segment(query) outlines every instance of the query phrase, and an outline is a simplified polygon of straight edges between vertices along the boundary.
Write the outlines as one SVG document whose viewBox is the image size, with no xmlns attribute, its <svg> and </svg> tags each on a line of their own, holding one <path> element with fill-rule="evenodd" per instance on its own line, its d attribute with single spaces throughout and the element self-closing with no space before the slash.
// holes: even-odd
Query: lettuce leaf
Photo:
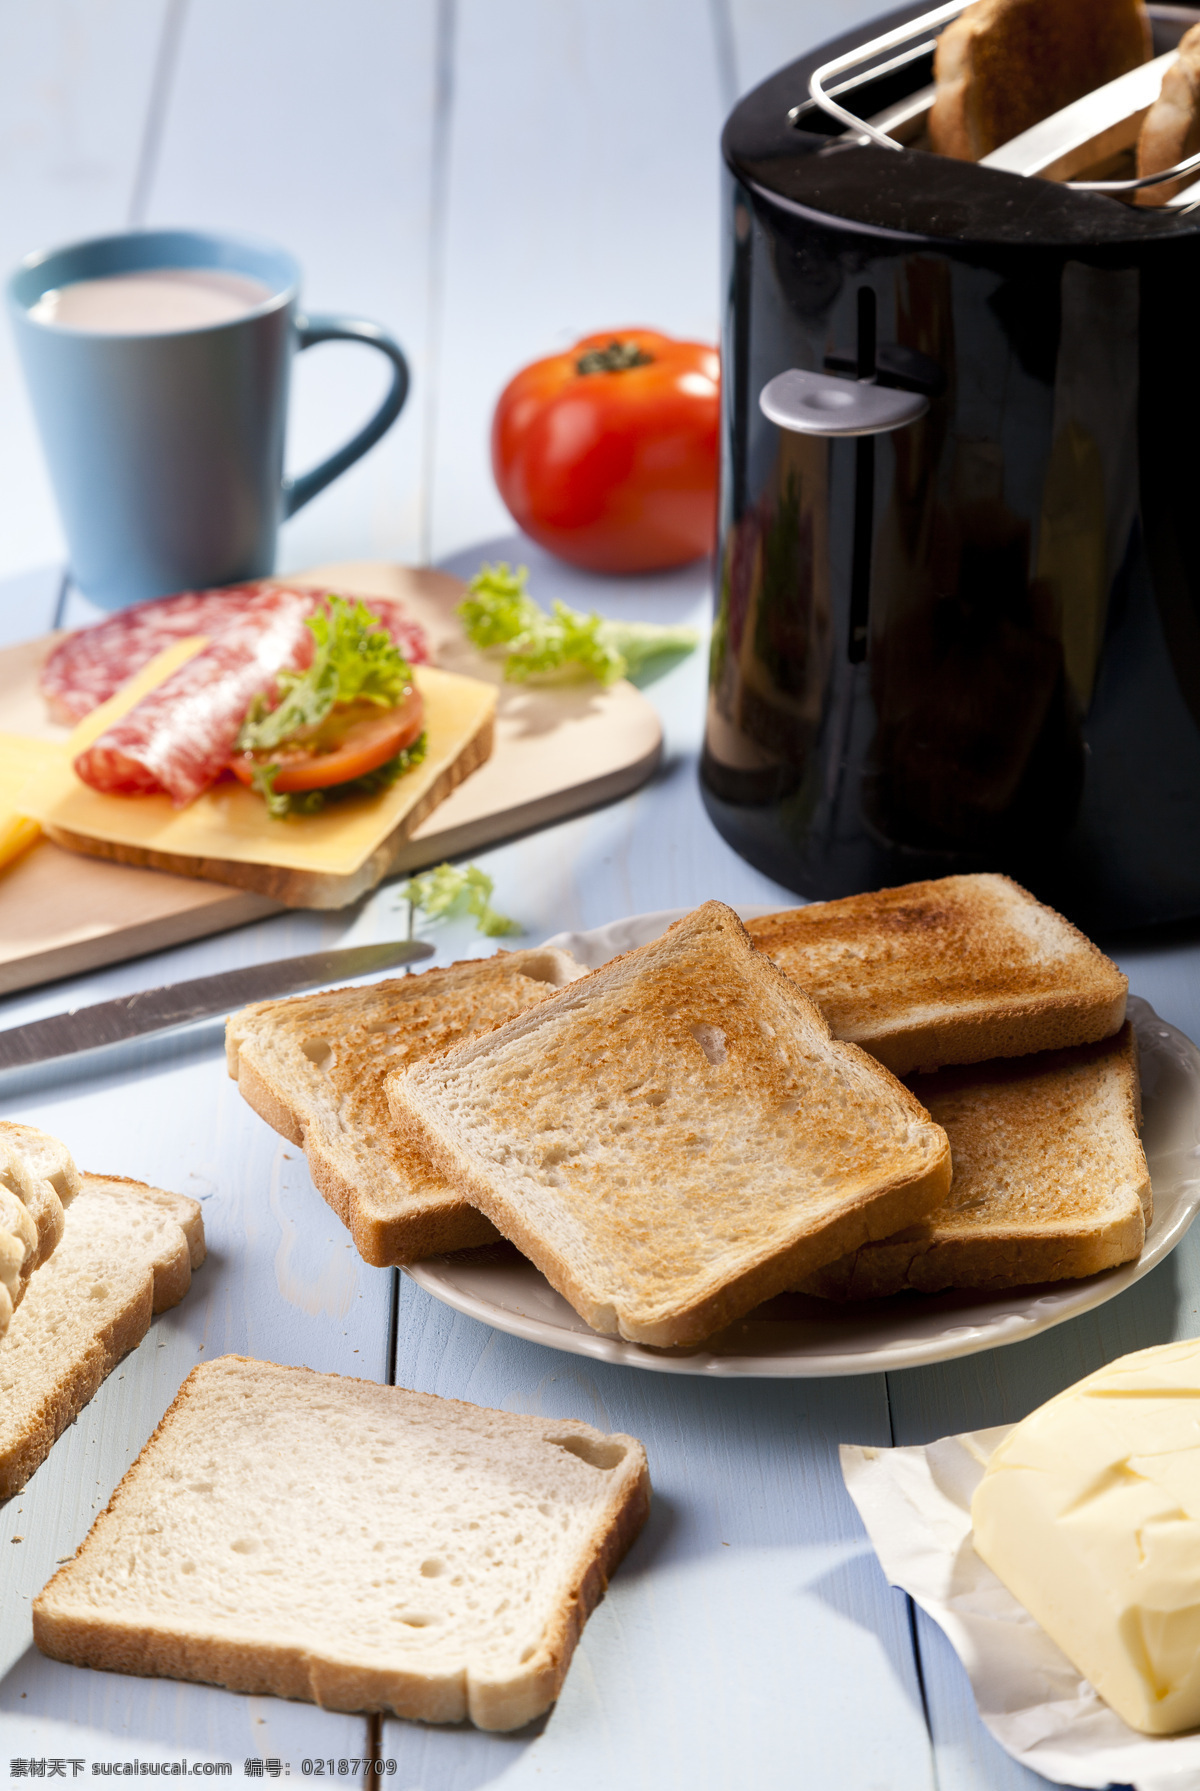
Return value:
<svg viewBox="0 0 1200 1791">
<path fill-rule="evenodd" d="M 498 913 L 490 904 L 494 881 L 476 866 L 457 867 L 444 863 L 408 880 L 400 891 L 416 911 L 420 910 L 431 920 L 469 915 L 475 917 L 477 930 L 487 936 L 496 937 L 523 931 L 518 923 Z"/>
<path fill-rule="evenodd" d="M 505 648 L 504 674 L 507 681 L 561 681 L 592 677 L 606 686 L 623 677 L 640 675 L 652 660 L 668 655 L 676 658 L 693 650 L 699 637 L 694 629 L 637 622 L 620 622 L 577 611 L 557 599 L 548 615 L 527 592 L 528 569 L 502 563 L 484 566 L 467 587 L 468 595 L 457 608 L 469 641 L 483 651 Z"/>
<path fill-rule="evenodd" d="M 412 682 L 411 668 L 378 619 L 360 599 L 352 603 L 332 592 L 324 598 L 324 606 L 306 620 L 316 642 L 313 660 L 307 671 L 283 671 L 277 678 L 278 701 L 272 709 L 261 695 L 251 706 L 235 743 L 238 751 L 269 751 L 300 732 L 316 730 L 335 705 L 366 701 L 387 709 L 397 705 Z"/>
</svg>

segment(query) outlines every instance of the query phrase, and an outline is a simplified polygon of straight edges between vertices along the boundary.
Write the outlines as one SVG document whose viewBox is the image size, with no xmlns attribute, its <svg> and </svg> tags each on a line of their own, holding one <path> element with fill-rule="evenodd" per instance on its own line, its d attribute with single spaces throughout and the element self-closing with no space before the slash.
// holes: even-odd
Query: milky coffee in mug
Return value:
<svg viewBox="0 0 1200 1791">
<path fill-rule="evenodd" d="M 300 270 L 290 255 L 271 247 L 198 230 L 146 230 L 99 238 L 26 258 L 7 283 L 10 314 L 69 548 L 72 576 L 87 597 L 110 610 L 156 595 L 254 578 L 274 569 L 278 525 L 358 459 L 395 421 L 407 393 L 408 371 L 400 346 L 376 323 L 342 316 L 304 316 L 298 308 Z M 357 435 L 308 474 L 285 481 L 283 460 L 290 367 L 293 353 L 332 338 L 366 342 L 392 361 L 392 386 L 376 413 Z"/>
<path fill-rule="evenodd" d="M 64 287 L 47 290 L 30 309 L 31 320 L 63 328 L 80 329 L 115 334 L 151 334 L 205 327 L 233 321 L 266 302 L 272 294 L 263 282 L 217 268 L 162 268 L 77 281 Z"/>
</svg>

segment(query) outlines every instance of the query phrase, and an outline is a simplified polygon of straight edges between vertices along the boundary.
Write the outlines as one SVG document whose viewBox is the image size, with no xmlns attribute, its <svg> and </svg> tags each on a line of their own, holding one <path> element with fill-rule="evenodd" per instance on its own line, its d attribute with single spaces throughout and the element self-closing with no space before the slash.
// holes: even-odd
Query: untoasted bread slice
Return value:
<svg viewBox="0 0 1200 1791">
<path fill-rule="evenodd" d="M 914 1079 L 914 1088 L 950 1138 L 955 1173 L 947 1202 L 918 1224 L 829 1265 L 805 1282 L 800 1290 L 835 1299 L 873 1298 L 909 1289 L 932 1293 L 948 1287 L 994 1289 L 1087 1276 L 1138 1257 L 1152 1213 L 1151 1185 L 1139 1135 L 1140 1101 L 1135 1042 L 1128 1022 L 1115 1040 L 1022 1060 L 1003 1060 Z"/>
<path fill-rule="evenodd" d="M 1149 59 L 1152 49 L 1149 15 L 1139 0 L 976 0 L 938 37 L 934 68 L 936 92 L 929 120 L 930 141 L 937 152 L 958 159 L 976 161 L 1058 110 Z"/>
<path fill-rule="evenodd" d="M 0 1121 L 0 1339 L 4 1336 L 27 1289 L 32 1273 L 47 1261 L 63 1235 L 64 1208 L 71 1203 L 80 1185 L 79 1173 L 64 1143 L 39 1129 L 19 1122 Z"/>
<path fill-rule="evenodd" d="M 710 901 L 649 944 L 629 952 L 489 1035 L 386 1079 L 389 1103 L 401 1134 L 426 1145 L 455 1187 L 479 1206 L 595 1329 L 653 1345 L 692 1344 L 868 1237 L 885 1236 L 940 1203 L 950 1183 L 949 1144 L 913 1095 L 864 1052 L 833 1040 L 816 1006 L 753 947 L 732 909 Z"/>
<path fill-rule="evenodd" d="M 1137 149 L 1137 172 L 1139 177 L 1163 171 L 1200 151 L 1200 25 L 1193 25 L 1180 40 L 1178 60 L 1166 71 L 1159 96 L 1142 122 Z M 1170 181 L 1136 191 L 1137 204 L 1149 207 L 1164 205 L 1184 188 L 1198 180 L 1197 170 Z"/>
<path fill-rule="evenodd" d="M 348 1229 L 363 1260 L 376 1266 L 394 1265 L 495 1240 L 494 1227 L 446 1183 L 422 1152 L 405 1149 L 393 1135 L 382 1084 L 387 1071 L 451 1046 L 504 1022 L 585 972 L 567 952 L 540 949 L 506 952 L 372 985 L 255 1004 L 232 1016 L 227 1025 L 227 1065 L 244 1098 L 275 1130 L 305 1150 L 314 1183 Z"/>
<path fill-rule="evenodd" d="M 644 1449 L 632 1436 L 605 1434 L 581 1422 L 501 1412 L 365 1381 L 227 1356 L 195 1369 L 72 1562 L 59 1570 L 33 1604 L 34 1641 L 50 1657 L 100 1669 L 213 1682 L 244 1693 L 304 1699 L 340 1711 L 390 1711 L 400 1716 L 505 1730 L 528 1723 L 556 1699 L 583 1624 L 648 1513 L 649 1483 Z"/>
<path fill-rule="evenodd" d="M 146 1335 L 152 1315 L 180 1302 L 190 1285 L 192 1269 L 203 1261 L 205 1250 L 201 1208 L 196 1201 L 123 1178 L 86 1175 L 67 1214 L 63 1237 L 49 1262 L 38 1271 L 0 1346 L 0 1500 L 18 1492 L 48 1454 L 55 1440 L 85 1406 L 118 1361 Z"/>
<path fill-rule="evenodd" d="M 1128 981 L 1105 955 L 1064 919 L 1006 877 L 988 874 L 949 877 L 797 908 L 747 922 L 752 941 L 817 1001 L 836 1036 L 862 1045 L 898 1075 L 1091 1042 L 1114 1034 L 1124 1021 Z"/>
</svg>

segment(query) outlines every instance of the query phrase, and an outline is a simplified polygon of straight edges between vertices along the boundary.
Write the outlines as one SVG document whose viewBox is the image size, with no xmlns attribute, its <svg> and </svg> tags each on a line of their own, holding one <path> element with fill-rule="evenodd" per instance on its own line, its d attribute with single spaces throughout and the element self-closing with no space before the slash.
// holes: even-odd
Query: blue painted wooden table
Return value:
<svg viewBox="0 0 1200 1791">
<path fill-rule="evenodd" d="M 239 1783 L 250 1759 L 300 1778 L 306 1758 L 347 1779 L 365 1755 L 396 1762 L 390 1784 L 429 1791 L 527 1787 L 785 1791 L 950 1791 L 1040 1783 L 1006 1758 L 979 1725 L 964 1674 L 940 1634 L 885 1584 L 837 1472 L 838 1442 L 909 1442 L 1012 1419 L 1112 1355 L 1198 1329 L 1200 1233 L 1120 1300 L 1030 1342 L 938 1367 L 841 1380 L 711 1382 L 608 1367 L 518 1341 L 443 1308 L 399 1275 L 364 1267 L 309 1181 L 303 1158 L 253 1116 L 225 1077 L 217 1024 L 68 1069 L 6 1077 L 0 1107 L 62 1135 L 85 1167 L 137 1176 L 201 1199 L 211 1254 L 187 1298 L 115 1372 L 22 1494 L 0 1509 L 0 1777 L 14 1760 L 81 1761 L 228 1761 Z M 416 374 L 408 413 L 381 447 L 284 530 L 283 566 L 374 556 L 472 570 L 484 556 L 529 560 L 536 591 L 615 614 L 704 623 L 710 599 L 705 568 L 621 584 L 566 573 L 516 538 L 490 483 L 486 446 L 491 403 L 517 365 L 588 330 L 637 321 L 712 338 L 717 323 L 717 136 L 736 94 L 803 49 L 876 9 L 852 0 L 372 0 L 1 0 L 0 251 L 6 264 L 36 246 L 133 222 L 209 224 L 277 238 L 305 263 L 309 303 L 379 317 L 406 343 Z M 30 1642 L 29 1604 L 61 1556 L 72 1552 L 194 1363 L 228 1349 L 634 1432 L 647 1443 L 656 1495 L 652 1519 L 586 1630 L 559 1703 L 544 1721 L 512 1737 L 365 1720 L 199 1687 L 84 1672 L 41 1660 Z M 651 688 L 667 732 L 663 769 L 636 797 L 484 854 L 500 909 L 521 919 L 528 939 L 714 896 L 739 904 L 791 899 L 728 851 L 703 817 L 695 778 L 705 670 L 698 654 Z M 8 339 L 0 342 L 0 640 L 18 640 L 87 612 L 63 587 L 61 541 Z M 394 887 L 347 914 L 287 914 L 221 937 L 0 1001 L 0 1026 L 182 976 L 402 931 L 407 919 Z M 379 376 L 371 357 L 329 347 L 298 365 L 289 463 L 312 462 L 370 406 Z M 1200 1035 L 1200 948 L 1185 937 L 1114 949 L 1134 987 L 1183 1030 Z M 428 930 L 442 962 L 483 949 L 465 923 Z"/>
</svg>

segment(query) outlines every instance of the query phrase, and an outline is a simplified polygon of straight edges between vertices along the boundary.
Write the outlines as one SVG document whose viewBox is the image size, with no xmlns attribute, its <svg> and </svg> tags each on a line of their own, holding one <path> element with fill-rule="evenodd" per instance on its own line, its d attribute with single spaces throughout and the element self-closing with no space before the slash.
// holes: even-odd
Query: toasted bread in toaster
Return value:
<svg viewBox="0 0 1200 1791">
<path fill-rule="evenodd" d="M 403 1136 L 429 1151 L 448 1181 L 528 1256 L 593 1329 L 653 1345 L 691 1345 L 824 1264 L 923 1215 L 942 1202 L 951 1182 L 948 1141 L 912 1094 L 864 1051 L 833 1039 L 816 1005 L 754 948 L 732 909 L 709 901 L 649 944 L 628 952 L 488 1035 L 386 1079 L 391 1112 Z"/>
<path fill-rule="evenodd" d="M 935 59 L 935 97 L 928 125 L 933 149 L 955 159 L 977 161 L 1044 118 L 1149 59 L 1152 49 L 1149 17 L 1140 0 L 976 0 L 938 38 Z"/>
<path fill-rule="evenodd" d="M 932 1293 L 949 1287 L 993 1289 L 1088 1276 L 1138 1256 L 1152 1212 L 1150 1180 L 1138 1131 L 1140 1104 L 1135 1042 L 1128 1022 L 1115 1040 L 1019 1060 L 1001 1060 L 912 1079 L 911 1086 L 950 1138 L 954 1172 L 949 1197 L 935 1212 L 892 1238 L 870 1243 L 805 1280 L 800 1290 L 833 1299 L 874 1298 L 909 1289 Z"/>
<path fill-rule="evenodd" d="M 1127 980 L 1108 959 L 1072 925 L 1005 876 L 980 874 L 942 878 L 811 905 L 751 920 L 746 925 L 753 942 L 818 1002 L 835 1036 L 862 1045 L 897 1075 L 1091 1042 L 1114 1034 L 1124 1020 Z"/>
<path fill-rule="evenodd" d="M 230 1016 L 226 1031 L 228 1069 L 248 1103 L 273 1128 L 305 1151 L 314 1183 L 348 1229 L 364 1261 L 378 1266 L 402 1264 L 432 1254 L 493 1241 L 495 1229 L 441 1179 L 426 1158 L 400 1147 L 392 1134 L 382 1083 L 387 1071 L 447 1048 L 512 1018 L 584 972 L 567 953 L 541 949 L 507 952 L 370 985 L 253 1004 Z"/>
<path fill-rule="evenodd" d="M 1162 171 L 1200 151 L 1200 24 L 1188 30 L 1179 43 L 1179 57 L 1164 76 L 1160 95 L 1143 120 L 1137 146 L 1137 172 L 1139 177 Z M 1137 192 L 1137 203 L 1142 206 L 1161 206 L 1200 177 L 1200 170 Z"/>
</svg>

